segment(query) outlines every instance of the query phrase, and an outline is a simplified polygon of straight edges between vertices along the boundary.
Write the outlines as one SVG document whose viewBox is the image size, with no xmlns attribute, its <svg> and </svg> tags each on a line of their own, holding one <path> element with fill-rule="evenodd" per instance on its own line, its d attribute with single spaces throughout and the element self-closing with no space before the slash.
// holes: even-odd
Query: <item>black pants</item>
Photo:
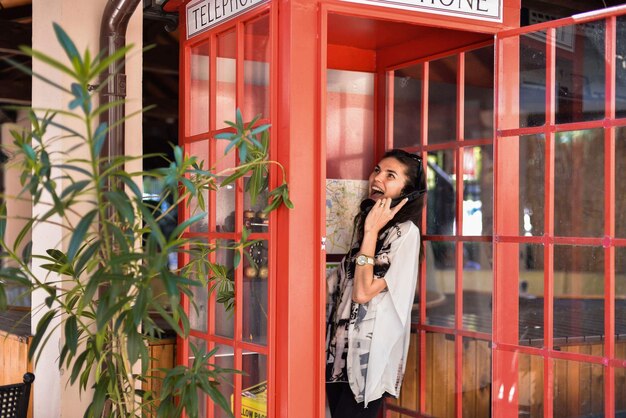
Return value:
<svg viewBox="0 0 626 418">
<path fill-rule="evenodd" d="M 344 382 L 326 383 L 326 393 L 332 418 L 377 418 L 385 397 L 369 402 L 367 408 L 364 407 L 364 403 L 357 403 L 348 383 Z"/>
</svg>

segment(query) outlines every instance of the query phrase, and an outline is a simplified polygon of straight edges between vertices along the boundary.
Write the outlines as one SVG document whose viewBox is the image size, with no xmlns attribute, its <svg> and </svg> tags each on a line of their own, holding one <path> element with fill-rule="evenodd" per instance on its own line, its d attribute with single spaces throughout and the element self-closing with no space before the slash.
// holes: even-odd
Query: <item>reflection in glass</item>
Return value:
<svg viewBox="0 0 626 418">
<path fill-rule="evenodd" d="M 409 147 L 417 146 L 421 144 L 421 121 L 422 99 L 423 64 L 419 64 L 394 71 L 393 80 L 393 140 L 394 148 Z"/>
<path fill-rule="evenodd" d="M 217 232 L 233 232 L 235 229 L 235 205 L 236 193 L 235 182 L 222 187 L 218 188 L 216 192 L 216 228 Z M 225 178 L 218 178 L 217 183 L 221 182 Z"/>
<path fill-rule="evenodd" d="M 587 417 L 604 416 L 604 367 L 600 364 L 561 360 L 554 360 L 554 391 L 553 408 L 555 417 Z M 577 353 L 592 354 L 592 345 L 573 346 L 564 351 Z"/>
<path fill-rule="evenodd" d="M 519 246 L 520 260 L 519 267 L 519 337 L 521 345 L 528 345 L 542 347 L 544 338 L 544 249 L 543 245 L 520 243 Z"/>
<path fill-rule="evenodd" d="M 263 117 L 270 117 L 269 93 L 270 73 L 270 47 L 269 24 L 269 16 L 267 14 L 257 19 L 245 23 L 244 34 L 244 53 L 245 57 L 244 66 L 244 108 L 243 113 L 248 119 L 260 114 Z"/>
<path fill-rule="evenodd" d="M 493 260 L 492 243 L 469 242 L 463 244 L 463 327 L 467 330 L 486 333 L 491 333 L 492 325 L 493 268 L 492 265 Z"/>
<path fill-rule="evenodd" d="M 615 349 L 617 359 L 618 358 L 626 359 L 626 247 L 616 247 L 615 252 L 615 333 L 617 337 Z"/>
<path fill-rule="evenodd" d="M 623 416 L 626 411 L 626 396 L 617 395 L 626 393 L 626 368 L 616 367 L 615 370 L 615 406 L 616 416 Z"/>
<path fill-rule="evenodd" d="M 254 404 L 254 410 L 260 413 L 261 416 L 267 416 L 267 359 L 265 355 L 249 351 L 244 351 L 242 361 L 242 369 L 244 373 L 242 377 L 242 392 L 241 396 L 242 410 L 241 416 L 251 416 L 244 412 L 251 409 L 250 406 Z"/>
<path fill-rule="evenodd" d="M 200 202 L 195 198 L 189 201 L 189 218 L 200 212 L 206 212 L 207 216 L 203 219 L 195 223 L 190 226 L 190 232 L 208 232 L 208 190 L 203 190 L 201 194 L 203 202 Z M 207 169 L 209 165 L 209 161 L 208 140 L 203 140 L 201 141 L 193 142 L 189 144 L 189 155 L 196 157 L 199 163 L 203 163 L 202 168 Z"/>
<path fill-rule="evenodd" d="M 429 67 L 428 129 L 428 144 L 439 144 L 456 140 L 457 132 L 456 110 L 458 105 L 457 88 L 458 54 L 445 58 L 430 62 Z"/>
<path fill-rule="evenodd" d="M 576 339 L 583 339 L 587 341 L 601 340 L 604 332 L 604 249 L 600 247 L 554 245 L 554 346 L 572 342 Z"/>
<path fill-rule="evenodd" d="M 230 346 L 216 344 L 215 346 L 218 350 L 213 358 L 215 365 L 222 368 L 234 369 L 234 349 Z M 234 393 L 234 374 L 230 373 L 222 375 L 223 378 L 217 388 L 231 406 L 231 413 L 232 411 L 232 405 L 231 401 Z M 213 405 L 215 418 L 228 418 L 229 414 L 216 404 Z M 204 415 L 198 415 L 201 417 Z"/>
<path fill-rule="evenodd" d="M 265 233 L 269 232 L 269 214 L 263 213 L 263 209 L 268 205 L 268 190 L 269 178 L 267 175 L 264 180 L 266 185 L 261 194 L 256 197 L 256 202 L 253 204 L 250 194 L 251 193 L 245 192 L 244 197 L 244 206 L 243 221 L 244 226 L 248 231 L 258 233 Z M 244 180 L 244 190 L 247 190 L 251 178 L 247 177 Z"/>
<path fill-rule="evenodd" d="M 620 179 L 626 171 L 626 127 L 615 128 L 615 179 L 612 181 L 615 186 L 615 237 L 626 238 L 626 182 Z"/>
<path fill-rule="evenodd" d="M 555 165 L 554 206 L 555 236 L 602 236 L 604 232 L 604 137 L 602 129 L 560 132 L 555 135 Z"/>
<path fill-rule="evenodd" d="M 233 338 L 234 334 L 234 311 L 232 310 L 227 311 L 224 304 L 215 302 L 215 334 L 221 336 L 229 338 Z M 228 279 L 232 281 L 232 291 L 231 295 L 234 303 L 234 254 L 233 250 L 223 247 L 233 247 L 236 243 L 231 240 L 217 240 L 217 246 L 223 248 L 216 250 L 216 263 L 225 267 Z"/>
<path fill-rule="evenodd" d="M 464 186 L 463 191 L 464 195 L 463 208 L 463 235 L 467 236 L 492 235 L 493 207 L 493 147 L 490 145 L 485 146 L 467 147 L 460 150 L 463 154 L 463 178 Z"/>
<path fill-rule="evenodd" d="M 217 80 L 216 95 L 216 129 L 226 128 L 225 120 L 234 121 L 235 117 L 236 99 L 236 35 L 234 29 L 218 36 L 217 41 L 217 49 L 216 76 Z"/>
<path fill-rule="evenodd" d="M 189 350 L 188 367 L 192 367 L 195 360 L 195 357 L 191 346 L 194 346 L 199 349 L 203 353 L 207 351 L 207 346 L 206 341 L 192 336 L 188 337 L 190 349 Z M 198 416 L 202 417 L 206 416 L 207 407 L 207 403 L 208 397 L 202 390 L 198 389 L 197 391 L 198 397 Z"/>
<path fill-rule="evenodd" d="M 577 25 L 560 27 L 556 29 L 556 80 L 555 88 L 556 108 L 556 123 L 567 123 L 602 119 L 605 115 L 605 27 L 604 20 Z"/>
<path fill-rule="evenodd" d="M 456 193 L 455 154 L 455 150 L 440 150 L 428 153 L 427 160 L 428 167 L 427 174 L 427 234 L 432 235 L 454 235 L 456 230 L 455 214 L 456 206 Z"/>
<path fill-rule="evenodd" d="M 540 236 L 544 234 L 545 183 L 545 135 L 532 135 L 519 137 L 519 192 L 520 190 L 519 208 L 520 212 L 519 231 L 520 236 Z"/>
<path fill-rule="evenodd" d="M 493 135 L 493 118 L 494 74 L 494 49 L 492 45 L 486 47 L 471 51 L 465 53 L 465 99 L 464 106 L 465 110 L 464 121 L 464 135 L 465 139 L 491 138 Z"/>
<path fill-rule="evenodd" d="M 189 113 L 189 134 L 193 135 L 209 131 L 209 44 L 203 44 L 190 49 L 190 81 L 189 92 L 190 96 Z"/>
<path fill-rule="evenodd" d="M 517 353 L 518 365 L 518 382 L 519 392 L 518 396 L 519 408 L 519 417 L 539 418 L 543 418 L 544 414 L 543 409 L 543 391 L 544 369 L 544 361 L 542 357 L 533 356 Z"/>
<path fill-rule="evenodd" d="M 438 333 L 426 332 L 426 386 L 425 390 L 426 402 L 426 414 L 434 417 L 451 418 L 455 416 L 455 360 L 454 337 Z"/>
<path fill-rule="evenodd" d="M 243 273 L 244 277 L 243 286 L 243 336 L 246 341 L 263 345 L 267 344 L 268 297 L 268 279 L 269 275 L 268 240 L 258 240 L 244 250 L 244 256 Z"/>
<path fill-rule="evenodd" d="M 424 249 L 426 268 L 426 280 L 427 284 L 426 295 L 426 324 L 433 325 L 455 328 L 455 254 L 455 243 L 451 242 L 429 241 L 424 241 Z"/>
<path fill-rule="evenodd" d="M 626 16 L 618 16 L 616 20 L 617 21 L 616 30 L 616 64 L 614 67 L 615 73 L 615 111 L 617 119 L 626 117 Z"/>
<path fill-rule="evenodd" d="M 462 401 L 462 416 L 465 418 L 472 418 L 487 417 L 491 416 L 491 356 L 491 342 L 469 338 L 463 338 L 463 353 L 462 388 L 463 392 Z"/>
<path fill-rule="evenodd" d="M 520 58 L 520 68 L 519 81 L 520 85 L 519 96 L 519 127 L 523 127 L 540 126 L 545 124 L 546 116 L 545 99 L 546 87 L 546 46 L 545 39 L 547 34 L 543 30 L 520 36 L 519 40 Z M 515 128 L 518 126 L 506 126 L 506 128 Z M 514 38 L 509 42 L 515 42 Z"/>
</svg>

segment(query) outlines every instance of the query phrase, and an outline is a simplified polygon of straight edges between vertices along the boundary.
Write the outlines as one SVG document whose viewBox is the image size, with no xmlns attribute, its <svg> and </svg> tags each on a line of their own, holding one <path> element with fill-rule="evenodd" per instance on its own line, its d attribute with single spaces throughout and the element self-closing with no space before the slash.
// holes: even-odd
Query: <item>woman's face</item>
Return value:
<svg viewBox="0 0 626 418">
<path fill-rule="evenodd" d="M 369 178 L 369 198 L 375 200 L 382 198 L 395 198 L 399 197 L 407 182 L 408 178 L 406 174 L 406 166 L 393 157 L 389 157 L 381 160 L 375 167 Z"/>
</svg>

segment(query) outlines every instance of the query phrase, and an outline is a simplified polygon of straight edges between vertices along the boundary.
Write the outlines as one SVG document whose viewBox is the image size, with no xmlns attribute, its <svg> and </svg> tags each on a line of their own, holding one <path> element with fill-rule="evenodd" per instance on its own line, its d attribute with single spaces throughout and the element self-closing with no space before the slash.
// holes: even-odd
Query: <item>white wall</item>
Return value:
<svg viewBox="0 0 626 418">
<path fill-rule="evenodd" d="M 82 52 L 88 47 L 94 57 L 99 49 L 99 35 L 101 18 L 107 0 L 78 1 L 74 0 L 33 0 L 33 48 L 54 56 L 65 61 L 65 55 L 56 40 L 52 26 L 52 21 L 60 24 L 77 45 L 78 50 Z M 59 341 L 62 336 L 60 330 L 56 330 L 35 368 L 36 381 L 34 387 L 34 418 L 61 417 L 65 418 L 82 417 L 89 400 L 89 393 L 80 396 L 78 388 L 67 385 L 68 371 L 58 369 Z M 127 34 L 127 42 L 136 45 L 128 58 L 126 66 L 129 105 L 126 110 L 127 115 L 141 108 L 141 73 L 142 17 L 141 2 L 130 22 Z M 34 108 L 67 108 L 69 96 L 34 78 L 32 104 Z M 34 238 L 33 253 L 44 253 L 46 249 L 60 245 L 65 246 L 62 228 L 47 225 L 34 228 L 32 232 Z M 140 155 L 142 144 L 141 117 L 135 117 L 126 125 L 126 154 L 131 155 Z M 36 61 L 33 64 L 33 71 L 43 73 L 62 85 L 69 86 L 69 78 Z M 33 331 L 38 320 L 45 312 L 36 308 L 44 302 L 45 294 L 33 294 Z M 67 143 L 57 141 L 53 146 L 59 150 L 68 148 Z M 41 205 L 33 207 L 33 214 L 41 213 L 45 208 Z M 59 121 L 71 126 L 73 121 L 59 116 Z M 60 132 L 50 129 L 49 139 Z M 64 184 L 59 184 L 59 188 L 63 188 Z M 44 277 L 43 270 L 40 277 Z"/>
</svg>

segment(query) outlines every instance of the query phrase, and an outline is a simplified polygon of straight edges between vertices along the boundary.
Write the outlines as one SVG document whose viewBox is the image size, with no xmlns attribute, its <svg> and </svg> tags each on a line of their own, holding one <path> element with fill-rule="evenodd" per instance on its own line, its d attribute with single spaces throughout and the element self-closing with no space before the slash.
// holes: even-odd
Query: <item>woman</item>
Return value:
<svg viewBox="0 0 626 418">
<path fill-rule="evenodd" d="M 329 307 L 327 330 L 327 359 L 326 380 L 327 396 L 332 418 L 376 417 L 382 405 L 384 396 L 399 396 L 407 356 L 410 333 L 410 317 L 415 291 L 420 256 L 421 240 L 419 229 L 424 201 L 425 181 L 421 157 L 401 150 L 391 150 L 385 154 L 369 177 L 369 197 L 361 205 L 362 211 L 355 219 L 352 248 L 346 255 L 337 270 L 328 277 Z"/>
</svg>

